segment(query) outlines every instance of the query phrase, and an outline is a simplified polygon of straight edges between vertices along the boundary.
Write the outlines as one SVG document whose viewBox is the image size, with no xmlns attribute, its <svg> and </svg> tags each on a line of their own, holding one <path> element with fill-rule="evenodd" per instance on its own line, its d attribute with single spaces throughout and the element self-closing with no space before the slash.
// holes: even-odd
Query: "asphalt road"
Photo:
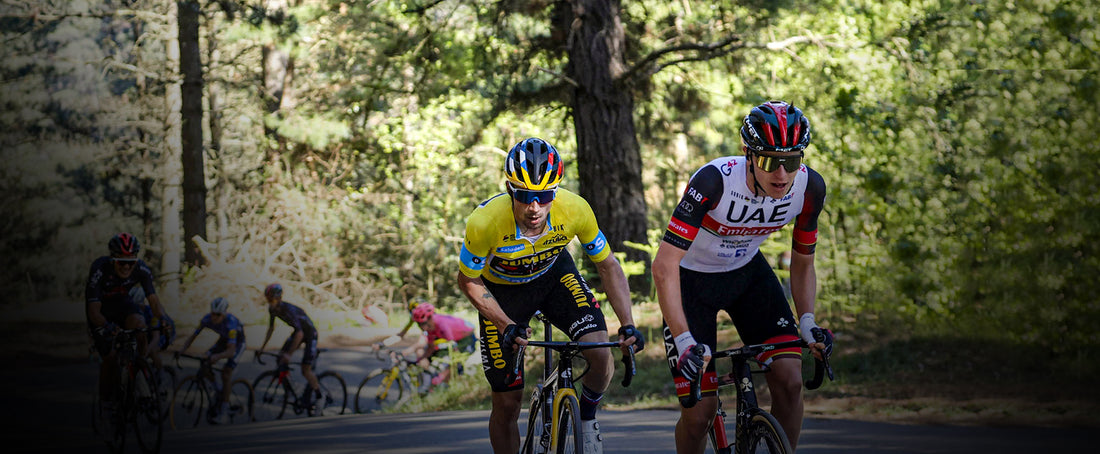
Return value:
<svg viewBox="0 0 1100 454">
<path fill-rule="evenodd" d="M 319 418 L 305 418 L 222 427 L 211 427 L 165 432 L 163 453 L 269 452 L 354 453 L 482 453 L 490 451 L 486 424 L 488 411 L 463 411 L 426 414 L 375 415 L 347 415 Z M 806 419 L 799 452 L 813 454 L 854 453 L 886 453 L 890 454 L 994 452 L 998 453 L 1095 452 L 1100 436 L 1090 430 L 1018 427 L 981 427 L 906 425 L 825 419 Z M 5 452 L 106 452 L 101 443 L 94 438 L 90 428 L 90 394 L 95 382 L 96 367 L 88 362 L 69 362 L 0 370 L 0 382 L 5 390 L 0 401 L 2 407 Z M 673 428 L 679 413 L 667 410 L 641 410 L 633 411 L 600 411 L 605 453 L 674 453 Z M 324 368 L 338 370 L 348 380 L 349 394 L 369 368 L 375 367 L 377 360 L 357 348 L 326 352 Z M 252 378 L 260 372 L 261 366 L 250 362 L 243 364 L 239 375 Z M 138 452 L 132 441 L 127 452 Z"/>
</svg>

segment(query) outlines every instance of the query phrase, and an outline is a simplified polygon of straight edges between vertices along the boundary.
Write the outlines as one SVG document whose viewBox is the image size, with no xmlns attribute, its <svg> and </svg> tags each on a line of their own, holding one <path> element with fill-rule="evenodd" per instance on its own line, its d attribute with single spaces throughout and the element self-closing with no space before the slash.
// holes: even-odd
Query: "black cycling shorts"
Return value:
<svg viewBox="0 0 1100 454">
<path fill-rule="evenodd" d="M 791 308 L 779 281 L 762 253 L 758 252 L 748 264 L 732 271 L 713 273 L 706 273 L 680 268 L 680 279 L 682 304 L 690 331 L 698 343 L 708 345 L 712 351 L 717 351 L 717 340 L 716 336 L 718 311 L 725 311 L 731 318 L 742 341 L 746 344 L 758 344 L 770 341 L 797 339 L 799 334 Z M 680 355 L 667 325 L 663 327 L 664 341 L 670 370 L 678 386 L 686 382 L 676 367 Z M 715 361 L 710 361 L 701 387 L 704 393 L 713 394 L 716 388 Z M 732 340 L 727 339 L 723 341 L 723 349 L 732 346 Z"/>
<path fill-rule="evenodd" d="M 498 284 L 485 281 L 487 287 L 507 315 L 519 325 L 527 325 L 536 311 L 541 311 L 556 328 L 566 333 L 571 340 L 576 340 L 585 334 L 607 330 L 605 320 L 599 305 L 584 279 L 580 275 L 568 251 L 562 251 L 553 266 L 543 275 L 530 282 L 519 284 Z M 479 315 L 480 337 L 480 347 L 484 373 L 494 392 L 504 392 L 523 388 L 523 370 L 521 366 L 518 377 L 513 374 L 514 352 L 503 352 L 499 341 L 504 327 L 497 328 L 492 322 Z"/>
<path fill-rule="evenodd" d="M 313 364 L 319 353 L 317 344 L 319 337 L 317 331 L 305 332 L 301 343 L 303 347 L 303 356 L 300 364 L 303 366 Z M 285 342 L 281 350 L 283 352 L 290 351 L 293 346 L 294 333 L 292 333 Z"/>
</svg>

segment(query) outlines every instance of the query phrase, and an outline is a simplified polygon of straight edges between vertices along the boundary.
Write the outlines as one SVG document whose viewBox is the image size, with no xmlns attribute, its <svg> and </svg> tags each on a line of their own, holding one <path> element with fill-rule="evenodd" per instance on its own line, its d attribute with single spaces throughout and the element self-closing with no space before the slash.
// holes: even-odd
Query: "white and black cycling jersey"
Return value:
<svg viewBox="0 0 1100 454">
<path fill-rule="evenodd" d="M 776 199 L 764 195 L 756 196 L 747 181 L 747 159 L 743 156 L 727 156 L 709 162 L 694 173 L 668 224 L 663 240 L 688 252 L 679 264 L 686 269 L 702 272 L 723 272 L 740 268 L 749 263 L 765 239 L 772 233 L 795 221 L 792 250 L 804 254 L 813 254 L 816 243 L 817 219 L 824 205 L 825 184 L 820 174 L 803 164 L 795 175 L 792 187 L 784 197 Z"/>
</svg>

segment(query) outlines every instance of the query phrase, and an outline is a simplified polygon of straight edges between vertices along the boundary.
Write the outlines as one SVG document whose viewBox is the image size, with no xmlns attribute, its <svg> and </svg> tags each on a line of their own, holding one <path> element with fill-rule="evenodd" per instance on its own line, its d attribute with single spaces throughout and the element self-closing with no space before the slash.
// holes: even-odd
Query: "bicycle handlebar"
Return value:
<svg viewBox="0 0 1100 454">
<path fill-rule="evenodd" d="M 755 357 L 762 353 L 778 349 L 795 347 L 804 348 L 810 347 L 803 339 L 795 340 L 775 343 L 747 345 L 738 348 L 734 348 L 716 352 L 712 356 L 711 361 L 723 358 L 730 358 L 735 361 L 739 360 L 744 361 Z M 834 380 L 834 375 L 827 357 L 820 361 L 814 356 L 815 366 L 814 376 L 803 384 L 809 390 L 814 390 L 822 386 L 824 375 L 828 376 L 830 380 Z M 681 404 L 686 408 L 690 408 L 701 399 L 701 378 L 706 373 L 704 369 L 691 383 L 691 391 L 687 397 L 681 400 Z M 824 341 L 824 335 L 818 338 L 819 333 L 815 333 L 815 339 Z M 730 383 L 719 380 L 719 385 Z"/>
<path fill-rule="evenodd" d="M 518 376 L 522 363 L 525 350 L 527 346 L 532 346 L 548 348 L 559 351 L 559 355 L 562 351 L 574 350 L 579 353 L 580 351 L 597 348 L 605 348 L 622 347 L 621 341 L 607 342 L 587 342 L 565 341 L 530 341 L 525 345 L 520 345 L 514 357 L 514 362 L 513 375 Z M 636 369 L 635 352 L 633 346 L 628 349 L 629 355 L 624 354 L 621 360 L 623 362 L 626 371 L 622 382 L 622 387 L 628 387 L 632 381 L 633 376 L 636 374 Z M 544 367 L 550 368 L 551 364 Z"/>
</svg>

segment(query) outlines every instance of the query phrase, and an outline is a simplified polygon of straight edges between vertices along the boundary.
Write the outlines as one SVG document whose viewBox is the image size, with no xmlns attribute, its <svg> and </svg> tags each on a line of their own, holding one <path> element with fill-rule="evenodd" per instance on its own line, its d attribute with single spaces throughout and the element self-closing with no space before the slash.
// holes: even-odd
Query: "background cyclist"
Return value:
<svg viewBox="0 0 1100 454">
<path fill-rule="evenodd" d="M 289 363 L 290 357 L 299 346 L 303 346 L 303 354 L 301 362 L 301 373 L 308 383 L 308 388 L 302 397 L 307 407 L 311 407 L 310 403 L 322 397 L 318 380 L 313 370 L 313 364 L 318 354 L 317 346 L 319 335 L 312 321 L 302 308 L 282 300 L 283 288 L 279 283 L 272 283 L 265 288 L 264 293 L 270 315 L 269 324 L 263 344 L 255 354 L 257 358 L 262 354 L 274 331 L 274 322 L 277 317 L 293 329 L 293 333 L 288 337 L 280 351 L 279 363 L 280 367 L 286 367 Z"/>
<path fill-rule="evenodd" d="M 135 329 L 147 327 L 139 302 L 133 300 L 130 291 L 135 285 L 141 287 L 155 317 L 164 318 L 166 314 L 153 285 L 153 272 L 138 256 L 140 244 L 136 237 L 128 233 L 120 233 L 113 236 L 108 243 L 109 256 L 98 257 L 91 265 L 85 291 L 86 320 L 96 351 L 100 357 L 99 390 L 104 416 L 109 416 L 114 409 L 116 396 L 112 393 L 117 387 L 118 371 L 113 344 L 114 335 L 122 328 Z M 139 357 L 146 357 L 149 353 L 148 337 L 142 333 L 137 335 Z M 154 365 L 159 366 L 159 357 L 153 356 Z"/>
<path fill-rule="evenodd" d="M 408 357 L 415 357 L 418 365 L 426 370 L 430 367 L 429 360 L 433 358 L 451 354 L 456 352 L 473 353 L 477 340 L 474 333 L 474 326 L 469 322 L 459 317 L 438 313 L 433 305 L 429 303 L 421 303 L 413 310 L 412 317 L 413 321 L 418 324 L 423 334 L 417 343 L 409 347 L 404 353 Z M 439 366 L 439 373 L 432 378 L 432 385 L 438 385 L 448 380 L 451 374 L 449 358 L 445 358 Z M 441 344 L 454 344 L 450 347 L 441 349 Z"/>
<path fill-rule="evenodd" d="M 614 257 L 588 203 L 578 195 L 558 187 L 564 173 L 564 163 L 555 147 L 538 138 L 527 138 L 512 147 L 505 160 L 506 191 L 481 203 L 468 218 L 457 278 L 459 288 L 478 310 L 483 368 L 492 390 L 492 409 L 489 423 L 490 441 L 495 452 L 513 454 L 520 448 L 517 419 L 520 413 L 524 383 L 523 375 L 512 377 L 515 344 L 525 344 L 530 331 L 527 325 L 534 313 L 541 310 L 556 327 L 577 341 L 608 341 L 606 323 L 601 309 L 566 248 L 575 236 L 579 239 L 586 254 L 594 262 L 613 309 L 621 325 L 620 338 L 640 351 L 644 344 L 641 333 L 634 329 L 628 283 L 619 264 Z M 602 453 L 602 445 L 595 413 L 615 370 L 609 349 L 591 349 L 582 352 L 591 368 L 582 380 L 581 404 L 582 432 L 586 452 Z"/>
<path fill-rule="evenodd" d="M 800 110 L 782 101 L 772 101 L 753 108 L 743 121 L 741 132 L 744 156 L 720 157 L 696 170 L 672 216 L 651 268 L 664 320 L 664 341 L 678 395 L 688 395 L 688 381 L 705 371 L 702 382 L 703 400 L 691 408 L 683 408 L 675 432 L 678 453 L 703 453 L 707 429 L 717 409 L 715 368 L 708 360 L 716 345 L 716 320 L 719 309 L 728 312 L 743 342 L 751 344 L 797 340 L 800 332 L 818 358 L 831 347 L 831 338 L 825 343 L 816 343 L 810 332 L 817 327 L 814 318 L 816 279 L 814 260 L 818 216 L 825 200 L 825 183 L 819 174 L 800 162 L 810 139 L 810 124 Z M 792 448 L 797 446 L 803 414 L 800 348 L 766 352 L 759 359 L 770 363 L 770 371 L 765 375 L 772 398 L 771 411 L 786 431 Z M 758 247 L 767 236 L 793 221 L 795 225 L 790 272 L 793 301 L 801 317 L 797 326 L 782 286 Z M 704 346 L 702 356 L 690 351 L 698 343 Z"/>
<path fill-rule="evenodd" d="M 209 329 L 218 335 L 218 340 L 202 355 L 205 359 L 204 372 L 210 372 L 209 366 L 223 359 L 227 360 L 221 372 L 221 392 L 218 397 L 219 405 L 215 408 L 216 413 L 210 419 L 210 423 L 224 423 L 228 415 L 228 405 L 233 374 L 241 356 L 245 352 L 246 343 L 244 327 L 240 320 L 228 311 L 229 302 L 224 298 L 218 297 L 210 302 L 210 312 L 201 319 L 198 326 L 175 354 L 177 360 L 180 353 L 187 350 L 203 329 Z"/>
</svg>

